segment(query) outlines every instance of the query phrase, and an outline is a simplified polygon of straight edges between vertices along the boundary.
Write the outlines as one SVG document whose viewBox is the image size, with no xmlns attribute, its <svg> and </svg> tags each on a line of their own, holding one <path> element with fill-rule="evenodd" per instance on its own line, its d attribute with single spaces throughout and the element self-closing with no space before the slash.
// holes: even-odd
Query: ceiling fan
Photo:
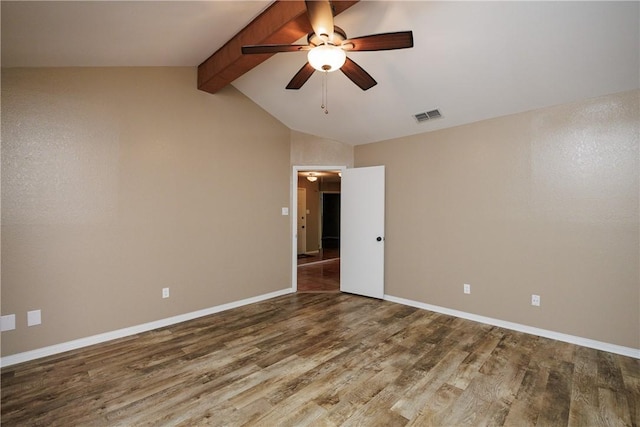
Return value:
<svg viewBox="0 0 640 427">
<path fill-rule="evenodd" d="M 413 38 L 412 31 L 405 31 L 376 34 L 348 39 L 344 30 L 334 25 L 332 6 L 328 0 L 305 0 L 307 14 L 313 30 L 307 37 L 308 44 L 304 45 L 273 44 L 269 45 L 250 45 L 242 47 L 242 54 L 270 54 L 282 52 L 289 52 L 308 51 L 308 61 L 295 75 L 286 87 L 288 89 L 300 89 L 316 70 L 324 72 L 332 72 L 339 69 L 354 83 L 363 90 L 367 90 L 378 84 L 366 71 L 352 60 L 346 56 L 346 52 L 355 51 L 377 51 L 409 48 L 413 47 Z"/>
</svg>

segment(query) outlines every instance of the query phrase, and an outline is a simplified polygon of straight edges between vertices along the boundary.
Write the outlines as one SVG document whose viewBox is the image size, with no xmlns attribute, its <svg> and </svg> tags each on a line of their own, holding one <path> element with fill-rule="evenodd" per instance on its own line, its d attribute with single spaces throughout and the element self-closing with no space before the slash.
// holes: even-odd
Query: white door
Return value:
<svg viewBox="0 0 640 427">
<path fill-rule="evenodd" d="M 341 238 L 340 291 L 382 299 L 384 295 L 384 218 L 385 196 L 385 166 L 380 166 L 348 169 L 342 172 L 341 195 Z"/>
<path fill-rule="evenodd" d="M 298 188 L 297 195 L 297 254 L 303 254 L 307 252 L 306 247 L 306 188 Z"/>
</svg>

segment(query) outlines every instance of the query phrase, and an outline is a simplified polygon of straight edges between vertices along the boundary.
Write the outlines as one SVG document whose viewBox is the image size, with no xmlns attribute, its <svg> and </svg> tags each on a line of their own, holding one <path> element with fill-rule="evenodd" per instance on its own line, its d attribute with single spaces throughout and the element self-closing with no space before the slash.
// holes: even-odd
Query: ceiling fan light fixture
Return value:
<svg viewBox="0 0 640 427">
<path fill-rule="evenodd" d="M 337 46 L 329 44 L 323 44 L 308 51 L 308 62 L 315 70 L 326 72 L 332 72 L 337 70 L 343 66 L 346 60 L 346 54 L 344 50 Z"/>
</svg>

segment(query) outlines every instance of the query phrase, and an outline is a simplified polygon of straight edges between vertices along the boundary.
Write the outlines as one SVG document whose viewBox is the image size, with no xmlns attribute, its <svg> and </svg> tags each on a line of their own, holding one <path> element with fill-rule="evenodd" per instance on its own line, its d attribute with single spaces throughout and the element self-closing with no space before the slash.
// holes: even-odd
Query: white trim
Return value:
<svg viewBox="0 0 640 427">
<path fill-rule="evenodd" d="M 291 188 L 290 190 L 291 204 L 290 210 L 291 226 L 292 257 L 291 262 L 291 274 L 292 292 L 297 292 L 297 208 L 297 199 L 298 177 L 298 172 L 307 171 L 335 171 L 337 170 L 343 172 L 348 166 L 325 166 L 311 165 L 307 166 L 303 165 L 294 165 L 292 169 Z"/>
<path fill-rule="evenodd" d="M 141 333 L 183 322 L 205 316 L 274 298 L 280 296 L 288 294 L 293 292 L 292 288 L 287 288 L 281 290 L 212 307 L 143 324 L 100 334 L 42 348 L 12 355 L 6 356 L 0 358 L 0 366 L 5 367 L 24 362 L 73 350 Z"/>
<path fill-rule="evenodd" d="M 640 359 L 640 349 L 631 348 L 566 334 L 501 320 L 460 311 L 443 307 L 419 302 L 389 295 L 384 295 L 383 299 L 388 301 L 457 317 L 477 322 L 491 325 L 552 339 L 591 348 L 634 358 Z"/>
</svg>

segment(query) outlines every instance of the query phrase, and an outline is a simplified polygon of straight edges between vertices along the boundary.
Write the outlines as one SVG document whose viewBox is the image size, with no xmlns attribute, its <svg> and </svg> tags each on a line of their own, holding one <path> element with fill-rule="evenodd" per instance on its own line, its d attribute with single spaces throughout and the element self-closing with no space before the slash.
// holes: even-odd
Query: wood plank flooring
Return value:
<svg viewBox="0 0 640 427">
<path fill-rule="evenodd" d="M 297 293 L 126 338 L 2 369 L 1 412 L 3 426 L 122 426 L 153 425 L 188 426 L 214 425 L 223 426 L 437 426 L 478 425 L 638 426 L 640 419 L 640 361 L 633 359 L 387 302 L 339 293 Z"/>
<path fill-rule="evenodd" d="M 306 254 L 303 256 L 299 256 L 297 263 L 299 266 L 304 264 L 315 263 L 319 261 L 328 260 L 333 259 L 340 258 L 340 248 L 321 248 L 317 253 L 311 254 Z"/>
<path fill-rule="evenodd" d="M 322 248 L 315 254 L 298 259 L 297 274 L 297 292 L 340 292 L 340 248 Z"/>
<path fill-rule="evenodd" d="M 340 258 L 311 263 L 307 263 L 302 265 L 298 265 L 297 270 L 297 284 L 298 292 L 340 292 Z"/>
</svg>

